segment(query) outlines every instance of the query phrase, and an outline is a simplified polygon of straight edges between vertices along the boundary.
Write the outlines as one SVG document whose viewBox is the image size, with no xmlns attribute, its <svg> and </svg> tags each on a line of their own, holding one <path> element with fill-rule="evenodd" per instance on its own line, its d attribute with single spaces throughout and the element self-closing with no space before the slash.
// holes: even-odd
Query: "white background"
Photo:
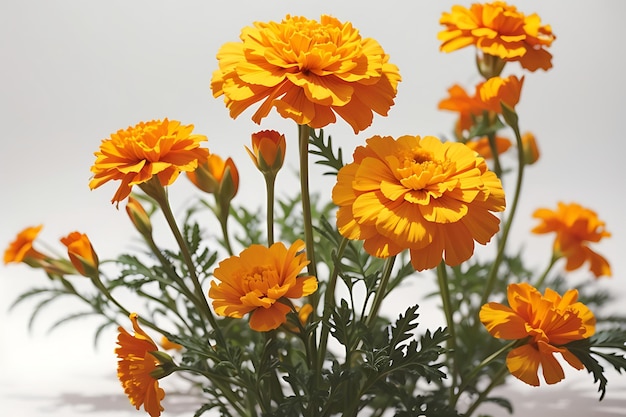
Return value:
<svg viewBox="0 0 626 417">
<path fill-rule="evenodd" d="M 263 184 L 244 151 L 251 133 L 264 129 L 282 130 L 288 137 L 288 168 L 279 176 L 277 185 L 284 195 L 294 190 L 296 128 L 273 113 L 260 127 L 250 121 L 251 111 L 234 120 L 230 119 L 221 99 L 213 99 L 210 89 L 211 74 L 217 66 L 215 55 L 222 43 L 238 40 L 239 30 L 255 21 L 281 20 L 287 13 L 318 19 L 323 12 L 354 23 L 364 36 L 376 38 L 403 74 L 396 102 L 387 119 L 376 115 L 373 125 L 356 137 L 343 121 L 325 129 L 343 149 L 348 160 L 353 148 L 374 134 L 398 136 L 403 134 L 448 136 L 455 116 L 436 107 L 452 83 L 464 83 L 470 91 L 477 80 L 471 47 L 448 55 L 438 51 L 438 18 L 455 2 L 395 1 L 226 1 L 29 1 L 5 0 L 0 3 L 0 202 L 0 246 L 3 250 L 21 229 L 31 225 L 45 224 L 39 239 L 62 251 L 58 239 L 76 229 L 89 235 L 102 260 L 130 249 L 135 236 L 124 213 L 109 203 L 116 186 L 108 185 L 90 192 L 88 186 L 94 151 L 109 134 L 141 121 L 167 117 L 195 125 L 195 132 L 207 135 L 211 152 L 234 158 L 243 176 L 238 201 L 257 208 Z M 597 284 L 624 296 L 626 229 L 624 218 L 624 117 L 626 89 L 622 26 L 626 3 L 616 1 L 519 1 L 516 6 L 525 13 L 537 12 L 558 36 L 552 47 L 554 69 L 527 74 L 519 110 L 521 128 L 536 133 L 541 151 L 541 161 L 528 169 L 511 247 L 522 248 L 531 268 L 541 269 L 548 260 L 553 237 L 530 235 L 531 213 L 538 207 L 556 207 L 557 201 L 577 202 L 597 211 L 613 236 L 594 247 L 610 261 L 614 276 Z M 99 322 L 87 318 L 47 334 L 47 324 L 78 306 L 63 302 L 50 307 L 29 333 L 26 328 L 32 304 L 7 309 L 19 294 L 46 281 L 45 275 L 22 266 L 0 265 L 0 414 L 22 416 L 139 415 L 127 401 L 115 376 L 115 331 L 106 332 L 95 349 L 93 345 L 93 328 Z M 505 390 L 514 398 L 519 416 L 529 411 L 538 416 L 626 415 L 626 377 L 610 372 L 607 398 L 599 404 L 591 375 L 568 371 L 565 383 L 534 389 L 512 379 Z M 191 415 L 195 399 L 174 394 L 175 381 L 164 381 L 167 391 L 164 416 Z M 405 306 L 421 300 L 422 288 L 431 286 L 429 277 L 416 277 L 422 281 L 398 295 L 398 303 L 388 303 L 385 312 L 399 314 L 390 304 Z M 192 189 L 183 177 L 170 190 L 175 210 L 181 211 Z M 436 307 L 424 310 L 421 329 L 443 325 Z M 313 184 L 329 198 L 331 183 L 326 179 Z M 521 75 L 520 67 L 512 63 L 507 69 Z M 624 313 L 623 302 L 608 307 Z M 587 279 L 589 274 L 577 274 L 578 279 Z M 502 416 L 502 409 L 489 409 Z"/>
</svg>

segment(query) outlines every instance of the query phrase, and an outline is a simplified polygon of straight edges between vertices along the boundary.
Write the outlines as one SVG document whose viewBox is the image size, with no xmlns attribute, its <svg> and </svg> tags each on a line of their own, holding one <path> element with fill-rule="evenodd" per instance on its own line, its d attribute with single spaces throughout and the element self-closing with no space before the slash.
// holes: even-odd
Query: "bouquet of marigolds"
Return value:
<svg viewBox="0 0 626 417">
<path fill-rule="evenodd" d="M 80 298 L 89 310 L 58 319 L 59 324 L 91 313 L 103 317 L 101 329 L 117 325 L 118 378 L 132 405 L 154 417 L 163 413 L 166 393 L 159 380 L 182 375 L 199 400 L 196 416 L 215 413 L 224 416 L 472 416 L 480 405 L 491 401 L 513 412 L 510 400 L 492 394 L 510 376 L 532 385 L 555 384 L 564 379 L 564 366 L 587 371 L 602 400 L 607 388 L 606 366 L 626 371 L 626 318 L 593 314 L 612 296 L 594 287 L 595 278 L 572 289 L 553 266 L 562 263 L 565 273 L 586 267 L 594 278 L 612 275 L 609 263 L 590 246 L 611 235 L 593 210 L 573 202 L 536 210 L 533 233 L 554 235 L 553 252 L 546 255 L 544 272 L 527 270 L 522 254 L 507 251 L 508 238 L 522 192 L 525 170 L 540 157 L 534 135 L 520 129 L 516 108 L 524 85 L 535 71 L 551 69 L 552 29 L 535 14 L 528 15 L 503 2 L 456 6 L 441 15 L 440 47 L 444 53 L 473 47 L 480 81 L 469 90 L 454 84 L 438 108 L 459 114 L 450 139 L 419 135 L 419 125 L 403 137 L 373 136 L 354 149 L 337 148 L 324 128 L 336 122 L 348 124 L 356 134 L 370 127 L 375 114 L 386 117 L 401 85 L 401 73 L 376 39 L 365 37 L 350 23 L 325 14 L 317 19 L 288 15 L 280 21 L 256 22 L 242 29 L 238 40 L 221 46 L 210 86 L 214 97 L 223 99 L 232 119 L 253 108 L 252 120 L 260 125 L 271 111 L 295 122 L 293 135 L 265 127 L 252 134 L 247 152 L 267 185 L 255 206 L 236 204 L 240 178 L 236 164 L 203 148 L 206 137 L 193 131 L 193 125 L 166 119 L 143 122 L 111 134 L 95 153 L 90 189 L 116 184 L 112 203 L 125 209 L 144 246 L 111 260 L 101 260 L 86 234 L 75 231 L 60 239 L 68 256 L 56 256 L 36 248 L 41 225 L 24 229 L 4 252 L 4 263 L 24 263 L 47 273 L 47 285 L 24 293 L 15 303 L 40 298 L 33 313 L 53 300 L 69 296 Z M 381 315 L 381 306 L 408 281 L 433 281 L 438 291 L 422 296 L 439 298 L 446 326 L 431 328 L 420 322 L 419 304 L 399 306 L 395 318 Z M 299 187 L 286 197 L 276 197 L 275 180 L 283 165 L 287 146 L 298 147 Z M 198 188 L 184 214 L 174 215 L 169 202 L 181 173 Z M 335 182 L 328 194 L 311 192 L 311 163 L 322 165 Z M 489 245 L 491 256 L 474 257 L 475 244 Z M 173 236 L 174 250 L 159 242 L 165 231 Z"/>
</svg>

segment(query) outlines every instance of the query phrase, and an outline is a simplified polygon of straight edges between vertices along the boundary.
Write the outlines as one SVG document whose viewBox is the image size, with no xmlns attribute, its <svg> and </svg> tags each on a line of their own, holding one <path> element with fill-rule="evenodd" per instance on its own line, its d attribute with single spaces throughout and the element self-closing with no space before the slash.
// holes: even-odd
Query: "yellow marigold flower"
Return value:
<svg viewBox="0 0 626 417">
<path fill-rule="evenodd" d="M 286 321 L 286 315 L 291 310 L 288 299 L 310 295 L 317 290 L 317 279 L 312 276 L 298 276 L 304 267 L 309 263 L 304 252 L 305 243 L 298 239 L 288 250 L 283 243 L 278 242 L 268 247 L 261 245 L 253 245 L 241 252 L 239 256 L 232 256 L 221 262 L 214 272 L 214 276 L 220 282 L 212 281 L 209 295 L 213 300 L 213 306 L 217 315 L 238 318 L 242 318 L 246 313 L 251 313 L 249 325 L 255 331 L 269 331 L 277 328 Z"/>
<path fill-rule="evenodd" d="M 296 123 L 316 128 L 321 128 L 335 122 L 337 114 L 352 126 L 355 133 L 368 127 L 372 121 L 374 112 L 385 116 L 394 102 L 400 78 L 398 67 L 388 62 L 389 58 L 375 39 L 362 37 L 350 22 L 342 23 L 334 17 L 323 15 L 319 21 L 288 15 L 280 22 L 255 22 L 253 27 L 246 27 L 241 31 L 240 42 L 225 43 L 218 52 L 219 69 L 214 72 L 211 84 L 214 97 L 223 96 L 232 118 L 237 118 L 244 110 L 258 102 L 262 103 L 251 118 L 258 124 L 274 106 L 282 117 L 293 119 Z"/>
<path fill-rule="evenodd" d="M 515 76 L 510 76 L 505 78 L 497 77 L 493 77 L 488 80 L 480 82 L 475 88 L 474 96 L 470 96 L 461 85 L 454 85 L 448 89 L 449 96 L 438 103 L 438 108 L 442 110 L 446 110 L 458 112 L 459 118 L 457 129 L 461 131 L 470 129 L 474 123 L 474 118 L 482 116 L 485 111 L 494 112 L 498 114 L 502 114 L 501 102 L 513 108 L 517 105 L 520 99 L 524 78 L 519 79 Z"/>
<path fill-rule="evenodd" d="M 513 108 L 518 104 L 520 98 L 524 77 L 519 80 L 516 76 L 512 75 L 506 78 L 498 77 L 493 77 L 479 84 L 476 88 L 476 96 L 480 101 L 484 110 L 492 111 L 496 113 L 502 113 L 501 102 Z"/>
<path fill-rule="evenodd" d="M 533 164 L 538 161 L 540 156 L 540 152 L 534 134 L 527 132 L 522 135 L 522 142 L 525 164 L 529 165 Z"/>
<path fill-rule="evenodd" d="M 451 52 L 472 45 L 485 54 L 497 57 L 505 61 L 519 61 L 523 68 L 534 71 L 540 68 L 546 70 L 552 67 L 551 61 L 552 55 L 545 49 L 551 45 L 555 38 L 550 25 L 542 25 L 540 18 L 537 14 L 525 15 L 518 11 L 516 7 L 500 1 L 485 4 L 473 3 L 469 9 L 459 5 L 453 6 L 450 13 L 444 12 L 439 22 L 446 27 L 438 35 L 438 39 L 442 41 L 440 49 L 445 52 Z"/>
<path fill-rule="evenodd" d="M 577 301 L 578 295 L 577 290 L 569 290 L 562 296 L 548 288 L 543 295 L 528 283 L 509 284 L 507 291 L 509 307 L 493 301 L 481 307 L 479 315 L 481 321 L 493 337 L 509 340 L 518 340 L 527 339 L 526 343 L 510 351 L 506 359 L 507 366 L 512 375 L 528 384 L 535 386 L 539 385 L 538 371 L 541 365 L 545 381 L 549 384 L 557 383 L 564 378 L 564 372 L 554 354 L 559 352 L 569 364 L 579 370 L 584 367 L 580 360 L 563 345 L 592 336 L 595 331 L 595 317 L 588 307 Z"/>
<path fill-rule="evenodd" d="M 29 259 L 45 259 L 47 256 L 33 248 L 33 244 L 38 235 L 43 227 L 43 225 L 28 227 L 19 232 L 14 241 L 10 243 L 9 247 L 4 251 L 4 264 L 13 263 L 17 263 L 24 262 Z"/>
<path fill-rule="evenodd" d="M 589 262 L 591 272 L 597 277 L 604 276 L 611 276 L 611 270 L 608 261 L 590 248 L 588 244 L 598 242 L 603 238 L 612 236 L 609 232 L 605 230 L 605 222 L 601 221 L 595 212 L 576 203 L 566 204 L 560 201 L 556 210 L 541 208 L 534 212 L 533 217 L 540 219 L 541 223 L 532 229 L 532 233 L 541 234 L 555 232 L 554 251 L 556 257 L 565 257 L 567 261 L 565 267 L 566 271 L 573 271 L 581 267 L 585 262 Z"/>
<path fill-rule="evenodd" d="M 67 236 L 59 240 L 67 247 L 69 257 L 72 264 L 81 275 L 88 277 L 96 276 L 99 274 L 98 269 L 99 261 L 96 253 L 87 235 L 77 232 L 72 232 Z"/>
<path fill-rule="evenodd" d="M 470 140 L 465 143 L 469 148 L 476 152 L 482 157 L 486 159 L 490 159 L 494 157 L 493 156 L 489 142 L 488 137 L 484 136 L 476 140 Z M 496 136 L 495 140 L 496 144 L 497 153 L 499 155 L 507 151 L 512 145 L 511 141 L 507 138 Z"/>
<path fill-rule="evenodd" d="M 259 132 L 254 133 L 251 138 L 252 144 L 252 150 L 246 147 L 246 150 L 258 169 L 265 175 L 269 174 L 274 175 L 279 171 L 283 164 L 286 151 L 286 140 L 284 135 L 274 130 L 264 130 Z"/>
<path fill-rule="evenodd" d="M 198 160 L 208 156 L 208 149 L 198 147 L 199 143 L 208 139 L 203 135 L 191 134 L 194 125 L 182 125 L 177 121 L 165 119 L 146 122 L 142 122 L 125 130 L 120 130 L 101 142 L 100 150 L 95 152 L 96 160 L 91 169 L 94 175 L 89 184 L 90 188 L 94 189 L 111 180 L 120 180 L 121 183 L 111 202 L 119 202 L 125 199 L 130 193 L 133 185 L 138 185 L 148 182 L 155 175 L 162 186 L 167 186 L 173 183 L 181 171 L 192 171 L 198 166 Z"/>
<path fill-rule="evenodd" d="M 485 245 L 499 229 L 499 220 L 492 212 L 504 211 L 505 195 L 500 181 L 494 173 L 488 170 L 485 160 L 462 143 L 442 142 L 435 137 L 404 136 L 397 138 L 375 136 L 367 140 L 367 146 L 357 148 L 354 153 L 354 162 L 345 166 L 339 171 L 332 195 L 334 203 L 338 205 L 337 220 L 339 231 L 343 236 L 353 240 L 364 240 L 364 248 L 371 255 L 383 258 L 394 255 L 409 248 L 413 267 L 419 271 L 435 267 L 443 257 L 448 265 L 457 265 L 466 260 L 473 254 L 474 240 Z"/>
<path fill-rule="evenodd" d="M 158 417 L 164 409 L 161 404 L 166 392 L 159 385 L 158 380 L 153 375 L 161 363 L 152 353 L 158 351 L 158 347 L 150 337 L 139 327 L 137 313 L 131 313 L 130 318 L 135 334 L 131 335 L 122 327 L 118 327 L 119 333 L 117 341 L 119 346 L 114 350 L 119 359 L 117 369 L 117 374 L 126 394 L 137 410 L 143 405 L 146 412 L 152 417 Z"/>
</svg>

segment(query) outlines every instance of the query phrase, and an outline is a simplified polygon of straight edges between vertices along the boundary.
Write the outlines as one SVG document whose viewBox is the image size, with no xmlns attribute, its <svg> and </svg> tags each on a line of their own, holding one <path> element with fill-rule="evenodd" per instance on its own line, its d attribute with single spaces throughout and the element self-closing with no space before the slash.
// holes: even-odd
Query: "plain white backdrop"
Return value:
<svg viewBox="0 0 626 417">
<path fill-rule="evenodd" d="M 256 21 L 281 20 L 287 13 L 317 19 L 323 12 L 354 23 L 364 36 L 376 38 L 400 69 L 402 77 L 396 102 L 387 119 L 376 115 L 372 127 L 357 135 L 342 121 L 325 129 L 350 158 L 353 148 L 374 134 L 450 136 L 454 115 L 436 109 L 451 84 L 462 83 L 469 89 L 478 81 L 471 47 L 448 55 L 438 51 L 439 16 L 456 2 L 468 6 L 471 2 L 433 1 L 225 1 L 81 1 L 5 0 L 0 3 L 0 246 L 3 250 L 21 229 L 31 225 L 44 224 L 40 239 L 61 250 L 58 239 L 76 229 L 89 235 L 101 258 L 112 258 L 131 248 L 135 235 L 124 213 L 109 203 L 116 186 L 110 185 L 89 191 L 90 167 L 102 138 L 139 121 L 167 117 L 195 125 L 195 132 L 209 136 L 208 149 L 224 157 L 232 156 L 243 175 L 237 201 L 258 208 L 263 184 L 244 151 L 251 133 L 264 129 L 277 129 L 288 135 L 288 168 L 277 177 L 278 192 L 287 193 L 296 186 L 293 174 L 297 166 L 295 125 L 272 114 L 259 126 L 250 121 L 251 111 L 232 121 L 221 99 L 213 99 L 210 89 L 211 75 L 217 65 L 215 54 L 222 43 L 238 40 L 240 29 Z M 551 24 L 557 37 L 552 47 L 554 69 L 527 74 L 518 110 L 522 130 L 536 133 L 541 151 L 541 161 L 528 169 L 511 247 L 522 249 L 530 267 L 540 270 L 548 260 L 553 237 L 530 235 L 532 212 L 539 207 L 555 207 L 558 201 L 577 202 L 598 212 L 613 236 L 594 247 L 610 261 L 614 276 L 597 283 L 626 298 L 626 236 L 624 181 L 624 113 L 626 109 L 625 48 L 622 43 L 622 24 L 626 3 L 616 0 L 568 2 L 521 0 L 514 3 L 525 13 L 537 12 L 544 23 Z M 115 331 L 106 332 L 96 347 L 92 344 L 95 320 L 85 319 L 47 334 L 48 324 L 78 306 L 70 302 L 51 306 L 29 333 L 27 326 L 32 303 L 7 311 L 17 295 L 46 281 L 45 275 L 24 266 L 0 265 L 0 414 L 22 416 L 139 415 L 127 401 L 115 376 Z M 537 416 L 626 415 L 626 376 L 611 373 L 606 400 L 598 404 L 592 377 L 581 371 L 554 386 L 532 389 L 511 379 L 505 391 L 515 397 L 519 414 L 530 412 Z M 172 393 L 166 397 L 164 416 L 191 415 L 194 399 Z M 180 211 L 193 189 L 183 177 L 170 190 L 175 210 Z M 429 283 L 419 283 L 398 295 L 398 306 L 417 302 Z M 436 306 L 423 311 L 421 329 L 443 325 Z M 313 186 L 329 199 L 331 181 L 313 179 Z M 507 71 L 522 75 L 519 65 L 509 64 Z M 624 314 L 623 301 L 609 307 Z M 384 311 L 394 315 L 400 313 L 388 304 Z M 576 279 L 589 279 L 583 272 Z"/>
</svg>

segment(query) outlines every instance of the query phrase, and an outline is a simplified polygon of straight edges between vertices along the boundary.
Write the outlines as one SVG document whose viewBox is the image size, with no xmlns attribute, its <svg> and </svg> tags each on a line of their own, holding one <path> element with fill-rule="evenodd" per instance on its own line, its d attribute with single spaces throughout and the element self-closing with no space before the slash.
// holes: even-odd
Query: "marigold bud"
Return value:
<svg viewBox="0 0 626 417">
<path fill-rule="evenodd" d="M 528 132 L 522 136 L 522 142 L 524 158 L 525 164 L 529 165 L 534 164 L 538 160 L 540 156 L 540 152 L 537 145 L 535 136 L 532 133 Z"/>
<path fill-rule="evenodd" d="M 258 169 L 265 175 L 275 175 L 281 168 L 284 161 L 286 149 L 286 143 L 285 136 L 274 130 L 265 130 L 252 134 L 251 138 L 252 144 L 252 151 L 246 146 L 246 150 Z"/>
<path fill-rule="evenodd" d="M 232 159 L 228 158 L 225 162 L 220 156 L 211 153 L 206 160 L 199 161 L 198 166 L 195 171 L 186 173 L 189 179 L 199 189 L 207 193 L 214 194 L 221 197 L 225 194 L 228 199 L 232 199 L 238 190 L 239 180 L 239 176 L 238 171 Z"/>
<path fill-rule="evenodd" d="M 59 240 L 67 247 L 70 260 L 73 265 L 80 274 L 86 277 L 98 277 L 99 275 L 98 267 L 99 263 L 98 258 L 87 235 L 76 232 L 72 232 L 67 236 Z"/>
<path fill-rule="evenodd" d="M 137 230 L 143 235 L 148 236 L 152 234 L 152 227 L 150 217 L 138 200 L 130 196 L 127 203 L 126 207 L 126 211 L 131 221 Z"/>
</svg>

